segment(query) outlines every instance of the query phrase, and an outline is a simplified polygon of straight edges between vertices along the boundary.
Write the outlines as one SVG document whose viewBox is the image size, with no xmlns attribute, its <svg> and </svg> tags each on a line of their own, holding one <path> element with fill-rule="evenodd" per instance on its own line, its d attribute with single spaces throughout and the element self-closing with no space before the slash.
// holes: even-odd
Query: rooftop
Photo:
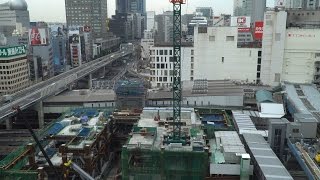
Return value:
<svg viewBox="0 0 320 180">
<path fill-rule="evenodd" d="M 243 134 L 243 136 L 253 157 L 260 168 L 266 180 L 293 180 L 292 176 L 290 174 L 275 154 L 270 147 L 270 146 L 264 139 L 261 135 L 253 134 Z"/>
</svg>

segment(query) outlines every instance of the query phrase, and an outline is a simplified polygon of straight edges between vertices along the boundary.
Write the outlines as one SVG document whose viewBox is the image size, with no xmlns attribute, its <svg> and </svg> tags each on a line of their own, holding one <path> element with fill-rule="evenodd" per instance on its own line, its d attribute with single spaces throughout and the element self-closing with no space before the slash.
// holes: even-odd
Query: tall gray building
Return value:
<svg viewBox="0 0 320 180">
<path fill-rule="evenodd" d="M 263 21 L 264 17 L 264 13 L 266 9 L 266 0 L 234 0 L 234 16 L 250 16 L 251 18 L 251 22 L 253 23 L 257 21 Z"/>
<path fill-rule="evenodd" d="M 66 15 L 67 25 L 68 27 L 73 26 L 88 26 L 92 27 L 94 38 L 100 38 L 106 36 L 107 32 L 107 20 L 108 16 L 107 11 L 107 0 L 65 0 Z"/>
<path fill-rule="evenodd" d="M 156 27 L 155 38 L 155 43 L 160 44 L 164 43 L 168 43 L 172 42 L 173 36 L 173 15 L 172 11 L 167 11 L 162 14 L 158 15 L 155 16 Z"/>
<path fill-rule="evenodd" d="M 7 37 L 12 36 L 13 32 L 23 35 L 28 33 L 30 20 L 29 15 L 28 6 L 25 0 L 9 0 L 8 2 L 1 4 L 0 5 L 0 33 L 4 34 Z"/>
<path fill-rule="evenodd" d="M 143 15 L 147 14 L 146 13 L 146 0 L 116 0 L 116 13 L 139 13 Z"/>
<path fill-rule="evenodd" d="M 210 7 L 197 7 L 196 10 L 196 12 L 198 12 L 202 13 L 202 16 L 206 17 L 208 19 L 212 19 L 213 15 L 213 9 Z"/>
</svg>

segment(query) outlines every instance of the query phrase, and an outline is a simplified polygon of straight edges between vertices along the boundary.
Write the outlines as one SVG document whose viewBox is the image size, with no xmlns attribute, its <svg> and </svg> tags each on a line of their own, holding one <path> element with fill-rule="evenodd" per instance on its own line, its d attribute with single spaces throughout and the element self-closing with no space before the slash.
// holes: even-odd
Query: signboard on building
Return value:
<svg viewBox="0 0 320 180">
<path fill-rule="evenodd" d="M 5 47 L 0 48 L 0 58 L 7 58 L 17 56 L 26 55 L 26 46 L 24 45 L 20 45 L 22 46 Z"/>
<path fill-rule="evenodd" d="M 48 29 L 46 28 L 42 28 L 34 27 L 31 29 L 29 29 L 29 44 L 33 46 L 46 45 L 50 44 L 49 43 L 49 36 Z"/>
<path fill-rule="evenodd" d="M 255 27 L 254 36 L 256 40 L 261 40 L 263 36 L 263 21 L 257 21 L 259 22 L 255 22 Z"/>
<path fill-rule="evenodd" d="M 252 30 L 249 28 L 238 28 L 238 32 L 250 32 Z"/>
<path fill-rule="evenodd" d="M 230 26 L 232 26 L 244 28 L 250 28 L 251 18 L 248 16 L 233 16 L 235 17 L 231 17 L 231 22 Z"/>
</svg>

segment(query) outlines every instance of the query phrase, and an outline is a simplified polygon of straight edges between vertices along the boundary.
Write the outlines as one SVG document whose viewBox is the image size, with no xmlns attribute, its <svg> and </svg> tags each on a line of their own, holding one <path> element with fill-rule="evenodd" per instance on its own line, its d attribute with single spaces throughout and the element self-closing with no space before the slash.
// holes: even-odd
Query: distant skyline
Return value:
<svg viewBox="0 0 320 180">
<path fill-rule="evenodd" d="M 30 15 L 30 20 L 33 21 L 61 22 L 66 22 L 65 17 L 65 9 L 64 5 L 65 0 L 25 0 L 28 4 L 28 8 Z M 187 0 L 187 4 L 183 6 L 183 13 L 193 13 L 196 7 L 212 7 L 215 15 L 220 15 L 221 13 L 232 14 L 233 12 L 233 0 Z M 163 0 L 159 1 L 153 0 L 147 0 L 147 11 L 156 11 L 157 14 L 160 14 L 164 11 L 172 10 L 172 6 L 168 0 Z M 110 18 L 115 12 L 115 0 L 108 0 L 108 14 Z M 267 6 L 271 8 L 274 4 L 274 0 L 267 0 Z M 9 0 L 0 0 L 0 3 L 6 2 Z"/>
</svg>

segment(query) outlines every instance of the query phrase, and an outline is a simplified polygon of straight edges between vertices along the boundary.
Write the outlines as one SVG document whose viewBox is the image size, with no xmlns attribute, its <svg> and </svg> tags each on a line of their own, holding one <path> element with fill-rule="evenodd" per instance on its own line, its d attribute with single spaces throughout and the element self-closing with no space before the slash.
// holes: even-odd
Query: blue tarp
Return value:
<svg viewBox="0 0 320 180">
<path fill-rule="evenodd" d="M 47 132 L 48 135 L 55 135 L 62 130 L 65 126 L 64 126 L 59 122 L 55 123 Z"/>
<path fill-rule="evenodd" d="M 83 137 L 87 137 L 89 134 L 91 130 L 91 128 L 84 128 L 82 129 L 81 129 L 78 135 L 79 136 Z"/>
<path fill-rule="evenodd" d="M 202 121 L 216 122 L 223 121 L 224 121 L 224 116 L 220 114 L 215 114 L 213 115 L 208 115 L 202 116 Z"/>
</svg>

